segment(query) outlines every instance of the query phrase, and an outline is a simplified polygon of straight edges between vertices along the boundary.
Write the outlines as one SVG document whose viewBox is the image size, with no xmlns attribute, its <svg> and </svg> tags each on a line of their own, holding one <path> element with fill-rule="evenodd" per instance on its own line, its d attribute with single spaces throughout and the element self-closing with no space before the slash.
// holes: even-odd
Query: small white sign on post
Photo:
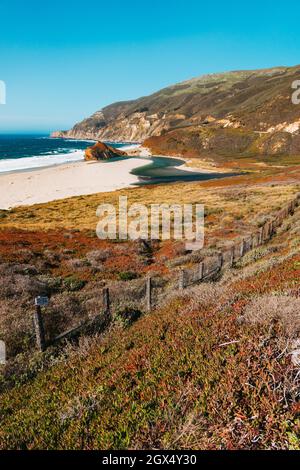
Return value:
<svg viewBox="0 0 300 470">
<path fill-rule="evenodd" d="M 48 305 L 49 303 L 49 298 L 45 296 L 39 296 L 35 298 L 35 305 L 37 306 L 44 307 Z"/>
<path fill-rule="evenodd" d="M 0 365 L 5 365 L 6 363 L 6 346 L 4 341 L 0 340 Z"/>
</svg>

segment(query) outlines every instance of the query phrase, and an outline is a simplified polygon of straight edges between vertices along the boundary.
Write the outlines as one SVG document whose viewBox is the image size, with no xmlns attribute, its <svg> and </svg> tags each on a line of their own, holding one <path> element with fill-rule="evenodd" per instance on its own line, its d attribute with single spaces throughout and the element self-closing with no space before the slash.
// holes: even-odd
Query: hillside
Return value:
<svg viewBox="0 0 300 470">
<path fill-rule="evenodd" d="M 299 328 L 299 240 L 300 208 L 277 229 L 271 241 L 250 251 L 220 278 L 178 291 L 178 269 L 199 270 L 199 263 L 255 232 L 299 193 L 299 165 L 280 167 L 263 167 L 261 171 L 212 181 L 151 186 L 89 196 L 83 196 L 0 212 L 1 225 L 0 236 L 0 337 L 7 343 L 8 363 L 0 368 L 0 449 L 113 449 L 136 448 L 244 449 L 299 448 L 298 364 L 292 361 L 297 355 Z M 171 241 L 156 242 L 146 251 L 136 242 L 98 240 L 95 235 L 96 209 L 99 203 L 116 203 L 119 196 L 126 194 L 130 203 L 176 202 L 180 191 L 182 202 L 204 202 L 206 233 L 204 250 L 188 254 L 182 244 Z M 79 340 L 50 346 L 45 352 L 36 352 L 32 319 L 35 295 L 41 294 L 50 296 L 49 306 L 43 311 L 46 339 L 50 341 L 61 333 L 102 313 L 102 288 L 109 285 L 112 304 L 112 322 L 107 330 L 82 335 Z M 163 293 L 158 307 L 147 313 L 144 304 L 145 277 L 150 273 L 154 276 L 157 289 Z M 140 317 L 130 325 L 127 319 L 132 314 Z"/>
<path fill-rule="evenodd" d="M 300 153 L 300 140 L 299 136 L 300 120 L 300 106 L 293 105 L 291 99 L 293 81 L 299 79 L 300 67 L 278 67 L 270 69 L 249 71 L 239 71 L 201 76 L 166 88 L 146 97 L 131 101 L 115 103 L 98 111 L 90 117 L 75 125 L 71 130 L 53 133 L 55 137 L 87 138 L 111 141 L 143 141 L 149 137 L 162 136 L 158 139 L 150 139 L 146 143 L 157 151 L 161 150 L 166 151 L 174 149 L 179 153 L 182 149 L 195 154 L 194 148 L 197 147 L 196 155 L 224 153 L 223 146 L 225 140 L 226 152 L 235 151 L 250 154 L 279 154 L 296 155 Z M 263 135 L 258 133 L 268 133 Z"/>
<path fill-rule="evenodd" d="M 218 179 L 133 187 L 111 192 L 80 196 L 0 211 L 0 339 L 6 343 L 7 363 L 0 366 L 0 449 L 300 449 L 299 369 L 300 365 L 300 132 L 300 106 L 291 105 L 291 84 L 300 74 L 299 67 L 209 75 L 194 79 L 137 100 L 108 106 L 72 129 L 55 136 L 109 140 L 141 140 L 156 153 L 188 156 L 190 165 L 224 168 L 228 174 Z M 99 240 L 95 232 L 99 218 L 96 213 L 99 204 L 113 204 L 117 209 L 120 196 L 126 195 L 130 204 L 205 204 L 205 243 L 201 250 L 190 252 L 183 242 L 171 240 Z M 40 348 L 36 341 L 35 300 L 36 295 L 49 296 L 49 304 L 41 310 L 46 348 Z M 99 143 L 87 153 L 92 158 L 111 156 L 109 147 Z M 78 332 L 72 337 L 63 334 L 74 330 Z M 149 275 L 152 296 L 149 304 Z M 283 212 L 280 224 L 274 223 Z"/>
<path fill-rule="evenodd" d="M 2 381 L 0 449 L 230 449 L 299 449 L 299 301 L 300 257 L 299 252 L 300 208 L 282 224 L 268 244 L 250 251 L 246 256 L 216 282 L 207 282 L 179 293 L 174 291 L 162 306 L 153 312 L 143 316 L 131 326 L 116 322 L 106 335 L 82 338 L 77 346 L 69 344 L 63 351 L 50 349 L 44 354 L 32 353 L 29 361 L 20 355 L 17 362 L 8 367 L 8 384 Z"/>
</svg>

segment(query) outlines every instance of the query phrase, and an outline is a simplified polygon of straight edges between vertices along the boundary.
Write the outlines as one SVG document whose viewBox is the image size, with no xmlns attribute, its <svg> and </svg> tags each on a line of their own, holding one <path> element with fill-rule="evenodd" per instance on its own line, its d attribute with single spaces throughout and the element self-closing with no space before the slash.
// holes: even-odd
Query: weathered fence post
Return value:
<svg viewBox="0 0 300 470">
<path fill-rule="evenodd" d="M 273 221 L 270 221 L 270 226 L 269 224 L 270 229 L 269 227 L 270 233 L 270 238 L 273 236 L 274 232 L 274 226 Z"/>
<path fill-rule="evenodd" d="M 186 287 L 186 281 L 185 270 L 183 269 L 181 269 L 179 273 L 179 289 L 182 290 Z"/>
<path fill-rule="evenodd" d="M 146 309 L 149 311 L 151 311 L 152 307 L 152 279 L 150 275 L 146 280 Z"/>
<path fill-rule="evenodd" d="M 243 257 L 245 253 L 245 247 L 246 243 L 245 240 L 242 240 L 240 250 L 240 256 Z"/>
<path fill-rule="evenodd" d="M 259 244 L 260 246 L 263 242 L 263 234 L 264 230 L 263 227 L 261 227 L 259 233 Z"/>
<path fill-rule="evenodd" d="M 35 298 L 35 311 L 33 317 L 36 341 L 36 345 L 39 351 L 43 352 L 46 348 L 45 334 L 42 316 L 41 307 L 44 306 L 48 305 L 48 298 L 46 297 L 40 297 L 40 296 Z"/>
<path fill-rule="evenodd" d="M 223 260 L 223 253 L 219 253 L 218 256 L 218 265 L 220 270 L 222 270 L 224 258 Z"/>
<path fill-rule="evenodd" d="M 230 267 L 233 267 L 234 263 L 235 252 L 235 248 L 233 245 L 230 250 Z"/>
<path fill-rule="evenodd" d="M 271 220 L 268 224 L 268 240 L 270 240 L 272 236 L 272 224 Z"/>
<path fill-rule="evenodd" d="M 291 214 L 294 215 L 296 203 L 295 204 L 295 200 L 294 199 L 291 203 Z"/>
<path fill-rule="evenodd" d="M 110 315 L 110 301 L 109 288 L 107 287 L 103 289 L 103 312 L 105 317 L 109 317 Z"/>
<path fill-rule="evenodd" d="M 199 265 L 199 267 L 198 280 L 201 281 L 203 279 L 204 275 L 204 262 L 201 262 Z"/>
<path fill-rule="evenodd" d="M 267 241 L 268 241 L 269 237 L 269 224 L 267 221 L 264 226 L 264 242 Z"/>
</svg>

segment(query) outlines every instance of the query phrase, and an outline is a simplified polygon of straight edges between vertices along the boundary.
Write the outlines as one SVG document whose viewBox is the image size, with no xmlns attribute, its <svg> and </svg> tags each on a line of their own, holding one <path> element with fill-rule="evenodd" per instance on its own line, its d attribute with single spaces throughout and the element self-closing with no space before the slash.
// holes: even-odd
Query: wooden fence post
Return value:
<svg viewBox="0 0 300 470">
<path fill-rule="evenodd" d="M 204 262 L 201 262 L 199 265 L 199 275 L 198 280 L 201 281 L 203 279 L 204 275 Z"/>
<path fill-rule="evenodd" d="M 223 260 L 223 253 L 219 253 L 218 256 L 218 265 L 220 270 L 222 270 L 224 258 Z"/>
<path fill-rule="evenodd" d="M 150 276 L 146 278 L 146 309 L 149 311 L 151 311 L 152 307 L 152 280 L 151 276 Z"/>
<path fill-rule="evenodd" d="M 46 347 L 45 336 L 45 334 L 43 322 L 41 310 L 41 306 L 36 304 L 35 306 L 35 310 L 33 318 L 34 324 L 36 341 L 36 345 L 39 351 L 44 351 Z"/>
<path fill-rule="evenodd" d="M 109 288 L 107 287 L 103 289 L 103 312 L 105 317 L 109 317 L 110 315 L 110 303 Z"/>
<path fill-rule="evenodd" d="M 261 227 L 259 233 L 259 244 L 260 246 L 263 242 L 263 234 L 264 230 L 263 227 Z"/>
<path fill-rule="evenodd" d="M 235 248 L 236 247 L 232 246 L 230 252 L 230 267 L 233 267 L 234 263 L 235 252 Z"/>
<path fill-rule="evenodd" d="M 181 269 L 179 275 L 179 289 L 182 290 L 186 287 L 185 278 L 185 270 L 183 269 Z"/>
<path fill-rule="evenodd" d="M 264 241 L 267 241 L 269 238 L 269 223 L 267 222 L 264 227 Z"/>
<path fill-rule="evenodd" d="M 274 226 L 273 221 L 270 221 L 270 230 L 269 228 L 270 232 L 270 238 L 273 236 L 274 232 Z"/>
<path fill-rule="evenodd" d="M 290 207 L 290 211 L 291 215 L 294 215 L 295 207 L 295 200 L 291 201 Z"/>
<path fill-rule="evenodd" d="M 243 257 L 245 253 L 245 244 L 246 244 L 245 240 L 242 240 L 240 250 L 240 256 Z"/>
<path fill-rule="evenodd" d="M 268 224 L 268 240 L 270 240 L 272 236 L 272 224 L 271 220 Z"/>
<path fill-rule="evenodd" d="M 254 247 L 254 238 L 253 234 L 251 234 L 250 241 L 249 249 L 248 251 L 252 250 Z"/>
</svg>

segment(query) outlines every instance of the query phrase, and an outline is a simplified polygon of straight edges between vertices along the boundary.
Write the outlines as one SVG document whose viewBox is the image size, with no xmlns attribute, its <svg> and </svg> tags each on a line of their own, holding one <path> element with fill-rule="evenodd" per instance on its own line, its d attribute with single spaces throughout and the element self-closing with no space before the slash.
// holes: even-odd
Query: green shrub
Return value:
<svg viewBox="0 0 300 470">
<path fill-rule="evenodd" d="M 79 279 L 75 276 L 73 275 L 64 279 L 64 285 L 65 289 L 71 292 L 77 291 L 82 289 L 85 286 L 86 282 L 86 281 Z"/>
<path fill-rule="evenodd" d="M 120 272 L 118 275 L 119 279 L 124 281 L 128 281 L 139 278 L 138 277 L 138 274 L 132 271 L 127 271 L 123 272 Z"/>
<path fill-rule="evenodd" d="M 123 324 L 124 328 L 129 326 L 139 318 L 142 314 L 142 312 L 138 309 L 131 307 L 126 306 L 126 307 L 117 309 L 116 314 L 115 313 L 116 320 Z"/>
</svg>

